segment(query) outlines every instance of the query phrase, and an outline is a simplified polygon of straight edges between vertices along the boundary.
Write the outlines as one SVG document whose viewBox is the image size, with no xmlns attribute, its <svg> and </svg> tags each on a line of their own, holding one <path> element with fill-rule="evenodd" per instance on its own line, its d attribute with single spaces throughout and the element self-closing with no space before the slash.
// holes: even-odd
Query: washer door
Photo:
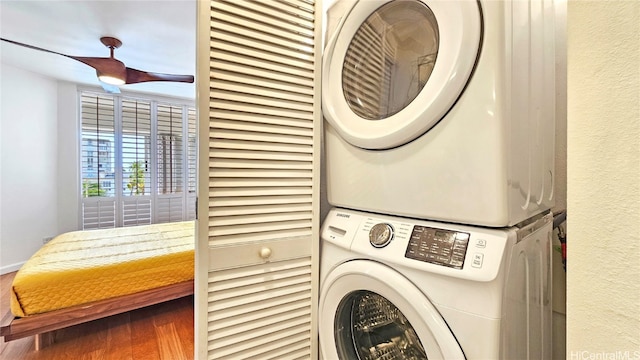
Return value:
<svg viewBox="0 0 640 360">
<path fill-rule="evenodd" d="M 322 99 L 324 116 L 345 140 L 353 145 L 368 149 L 385 149 L 402 145 L 423 134 L 436 124 L 449 110 L 460 96 L 470 77 L 477 58 L 481 40 L 481 15 L 479 4 L 474 0 L 448 1 L 416 0 L 391 1 L 387 0 L 367 0 L 356 3 L 347 16 L 343 18 L 327 45 L 323 60 L 322 77 Z"/>
<path fill-rule="evenodd" d="M 391 359 L 464 359 L 464 355 L 454 336 L 439 313 L 422 292 L 406 278 L 391 268 L 373 261 L 355 260 L 340 265 L 330 273 L 322 286 L 319 309 L 319 332 L 321 349 L 324 359 L 358 360 Z"/>
</svg>

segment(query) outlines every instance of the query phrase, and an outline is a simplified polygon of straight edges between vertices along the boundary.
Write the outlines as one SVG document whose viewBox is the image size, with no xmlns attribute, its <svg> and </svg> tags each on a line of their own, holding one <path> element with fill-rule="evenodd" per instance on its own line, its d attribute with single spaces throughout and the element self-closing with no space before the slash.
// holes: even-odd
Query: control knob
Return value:
<svg viewBox="0 0 640 360">
<path fill-rule="evenodd" d="M 393 237 L 393 228 L 390 224 L 384 223 L 378 223 L 372 227 L 369 233 L 369 238 L 371 245 L 377 248 L 382 248 L 389 244 Z"/>
</svg>

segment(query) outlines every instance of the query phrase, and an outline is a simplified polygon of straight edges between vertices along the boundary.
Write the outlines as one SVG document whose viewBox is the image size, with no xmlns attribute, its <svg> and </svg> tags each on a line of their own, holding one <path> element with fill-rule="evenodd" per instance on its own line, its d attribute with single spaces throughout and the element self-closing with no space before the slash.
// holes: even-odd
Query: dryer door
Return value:
<svg viewBox="0 0 640 360">
<path fill-rule="evenodd" d="M 355 146 L 370 149 L 384 149 L 402 145 L 421 135 L 435 125 L 449 110 L 460 96 L 470 77 L 478 55 L 481 39 L 481 15 L 479 4 L 474 0 L 448 1 L 416 0 L 391 1 L 387 0 L 358 1 L 343 19 L 329 40 L 323 57 L 322 90 L 323 115 L 344 139 Z"/>
<path fill-rule="evenodd" d="M 324 281 L 321 292 L 319 315 L 319 331 L 321 350 L 324 359 L 358 360 L 373 359 L 464 359 L 464 355 L 454 336 L 439 313 L 422 292 L 406 278 L 391 268 L 373 261 L 355 260 L 341 265 L 331 272 Z"/>
</svg>

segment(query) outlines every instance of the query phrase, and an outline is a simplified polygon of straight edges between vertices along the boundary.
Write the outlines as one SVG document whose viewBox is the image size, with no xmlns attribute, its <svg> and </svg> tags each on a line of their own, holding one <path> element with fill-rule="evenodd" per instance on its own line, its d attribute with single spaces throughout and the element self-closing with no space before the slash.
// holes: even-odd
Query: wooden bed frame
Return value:
<svg viewBox="0 0 640 360">
<path fill-rule="evenodd" d="M 141 292 L 88 303 L 49 312 L 22 317 L 15 317 L 10 313 L 5 316 L 0 324 L 0 336 L 4 337 L 5 342 L 11 341 L 29 336 L 36 335 L 35 342 L 36 351 L 52 343 L 53 338 L 50 332 L 56 330 L 106 317 L 190 295 L 194 294 L 194 282 L 188 281 L 148 290 Z"/>
</svg>

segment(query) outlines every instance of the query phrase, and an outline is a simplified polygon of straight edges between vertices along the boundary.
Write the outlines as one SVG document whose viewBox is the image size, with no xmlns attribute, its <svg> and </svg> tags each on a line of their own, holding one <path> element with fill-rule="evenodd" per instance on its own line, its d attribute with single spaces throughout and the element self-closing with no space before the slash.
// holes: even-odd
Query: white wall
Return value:
<svg viewBox="0 0 640 360">
<path fill-rule="evenodd" d="M 567 325 L 567 359 L 607 359 L 640 358 L 640 1 L 570 1 L 568 7 L 568 214 Z"/>
<path fill-rule="evenodd" d="M 79 109 L 77 88 L 74 83 L 58 82 L 58 126 L 57 130 L 58 142 L 57 154 L 58 158 L 58 195 L 57 199 L 58 205 L 58 233 L 62 233 L 81 229 L 79 210 L 80 195 L 79 153 Z"/>
<path fill-rule="evenodd" d="M 0 228 L 0 273 L 14 271 L 43 244 L 43 238 L 56 235 L 58 231 L 57 201 L 58 197 L 57 157 L 58 143 L 58 122 L 57 83 L 53 80 L 3 64 L 0 69 L 1 76 L 0 99 L 2 133 L 0 142 L 1 156 L 0 205 L 1 209 Z"/>
</svg>

